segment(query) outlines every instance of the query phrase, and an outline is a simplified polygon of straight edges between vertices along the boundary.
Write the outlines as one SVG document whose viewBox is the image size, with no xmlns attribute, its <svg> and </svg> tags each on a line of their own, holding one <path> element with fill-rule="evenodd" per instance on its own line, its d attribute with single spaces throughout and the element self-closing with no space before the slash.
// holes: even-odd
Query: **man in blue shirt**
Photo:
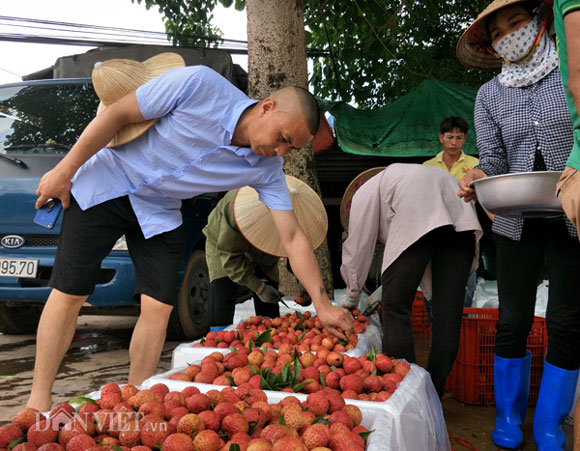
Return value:
<svg viewBox="0 0 580 451">
<path fill-rule="evenodd" d="M 304 89 L 289 87 L 276 91 L 260 102 L 250 99 L 209 67 L 174 67 L 106 107 L 87 127 L 69 153 L 55 168 L 44 175 L 37 190 L 39 208 L 50 198 L 59 198 L 66 210 L 56 259 L 50 283 L 53 289 L 45 305 L 38 329 L 34 379 L 28 406 L 43 410 L 50 409 L 52 384 L 73 336 L 80 307 L 94 288 L 94 274 L 118 237 L 126 235 L 136 270 L 136 295 L 140 295 L 141 311 L 131 340 L 129 384 L 139 384 L 155 371 L 165 338 L 165 331 L 174 300 L 177 272 L 181 256 L 181 200 L 207 192 L 224 191 L 249 185 L 256 189 L 262 202 L 271 210 L 272 218 L 286 250 L 294 273 L 311 296 L 321 322 L 334 335 L 345 338 L 352 332 L 353 319 L 347 310 L 332 306 L 324 287 L 317 262 L 308 239 L 296 221 L 282 169 L 283 156 L 306 145 L 317 131 L 319 115 L 315 98 Z M 134 140 L 115 148 L 106 146 L 127 127 L 153 119 L 157 120 L 148 131 Z M 97 71 L 114 71 L 116 62 L 103 62 Z"/>
</svg>

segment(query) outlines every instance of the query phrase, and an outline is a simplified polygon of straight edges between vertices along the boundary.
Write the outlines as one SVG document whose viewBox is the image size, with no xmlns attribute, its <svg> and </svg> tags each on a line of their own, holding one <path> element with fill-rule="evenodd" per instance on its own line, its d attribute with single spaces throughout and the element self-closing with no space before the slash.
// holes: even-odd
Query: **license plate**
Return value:
<svg viewBox="0 0 580 451">
<path fill-rule="evenodd" d="M 36 278 L 38 264 L 38 260 L 34 259 L 5 258 L 4 258 L 0 258 L 0 277 Z"/>
</svg>

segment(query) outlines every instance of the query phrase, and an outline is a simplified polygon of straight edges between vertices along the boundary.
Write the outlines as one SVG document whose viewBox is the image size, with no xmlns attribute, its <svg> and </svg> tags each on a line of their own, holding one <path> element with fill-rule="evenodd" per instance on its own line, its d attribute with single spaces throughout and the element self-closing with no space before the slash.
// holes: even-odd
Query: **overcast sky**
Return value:
<svg viewBox="0 0 580 451">
<path fill-rule="evenodd" d="M 5 16 L 93 25 L 158 32 L 164 32 L 162 17 L 157 8 L 147 10 L 143 4 L 135 4 L 128 0 L 3 0 L 0 15 Z M 53 45 L 51 44 L 37 44 L 0 41 L 0 84 L 21 81 L 21 76 L 51 66 L 59 57 L 88 51 L 91 47 Z M 221 28 L 226 39 L 246 40 L 246 12 L 238 12 L 231 8 L 218 8 L 214 15 L 214 24 Z M 38 31 L 31 28 L 16 27 L 9 25 L 7 21 L 0 20 L 0 33 L 14 33 L 33 34 Z M 234 61 L 247 69 L 247 62 L 245 56 L 234 56 Z"/>
</svg>

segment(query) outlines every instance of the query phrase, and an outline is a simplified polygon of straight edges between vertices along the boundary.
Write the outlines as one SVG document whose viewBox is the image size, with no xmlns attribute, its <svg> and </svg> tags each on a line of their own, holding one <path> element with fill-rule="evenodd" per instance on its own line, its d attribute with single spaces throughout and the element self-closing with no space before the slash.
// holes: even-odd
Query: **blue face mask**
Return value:
<svg viewBox="0 0 580 451">
<path fill-rule="evenodd" d="M 509 62 L 515 63 L 529 56 L 529 52 L 533 45 L 539 32 L 539 25 L 535 20 L 531 20 L 530 22 L 521 28 L 503 37 L 496 42 L 492 44 L 493 49 L 497 52 L 498 55 Z"/>
</svg>

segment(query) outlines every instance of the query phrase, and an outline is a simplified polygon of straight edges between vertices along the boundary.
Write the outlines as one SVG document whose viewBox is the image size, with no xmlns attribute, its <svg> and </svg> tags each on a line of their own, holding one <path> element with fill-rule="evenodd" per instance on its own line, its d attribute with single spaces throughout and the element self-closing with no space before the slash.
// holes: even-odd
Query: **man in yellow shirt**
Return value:
<svg viewBox="0 0 580 451">
<path fill-rule="evenodd" d="M 436 167 L 444 170 L 459 180 L 464 176 L 466 172 L 478 164 L 479 159 L 472 156 L 467 155 L 463 152 L 462 147 L 465 142 L 468 129 L 468 124 L 463 118 L 452 116 L 443 120 L 440 125 L 440 130 L 439 139 L 443 147 L 443 151 L 439 152 L 435 157 L 424 162 L 424 165 Z"/>
</svg>

